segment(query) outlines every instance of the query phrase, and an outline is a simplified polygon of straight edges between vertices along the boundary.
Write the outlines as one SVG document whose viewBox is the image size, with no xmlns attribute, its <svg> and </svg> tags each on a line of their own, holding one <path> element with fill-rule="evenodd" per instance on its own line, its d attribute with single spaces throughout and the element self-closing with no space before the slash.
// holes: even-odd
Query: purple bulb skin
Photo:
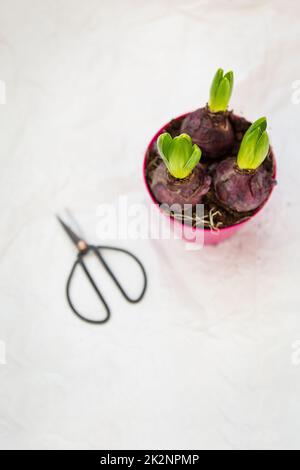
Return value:
<svg viewBox="0 0 300 470">
<path fill-rule="evenodd" d="M 154 171 L 152 176 L 151 189 L 153 194 L 158 202 L 162 204 L 166 204 L 170 206 L 177 204 L 183 207 L 185 203 L 194 205 L 200 204 L 203 196 L 210 190 L 212 180 L 210 176 L 206 174 L 200 163 L 196 166 L 191 174 L 186 179 L 177 179 L 171 176 L 163 162 L 162 161 Z"/>
<path fill-rule="evenodd" d="M 250 172 L 239 170 L 237 166 L 235 157 L 231 157 L 224 160 L 218 164 L 215 170 L 213 181 L 215 192 L 217 198 L 223 206 L 240 213 L 252 211 L 260 207 L 268 197 L 275 182 L 271 175 L 263 165 L 255 171 Z"/>
<path fill-rule="evenodd" d="M 210 160 L 216 160 L 229 154 L 230 154 L 234 144 L 234 132 L 229 117 L 229 113 L 225 112 L 213 113 L 206 107 L 197 110 L 187 115 L 184 119 L 181 126 L 181 133 L 187 133 L 192 138 L 193 142 L 199 146 L 203 152 L 203 156 Z"/>
</svg>

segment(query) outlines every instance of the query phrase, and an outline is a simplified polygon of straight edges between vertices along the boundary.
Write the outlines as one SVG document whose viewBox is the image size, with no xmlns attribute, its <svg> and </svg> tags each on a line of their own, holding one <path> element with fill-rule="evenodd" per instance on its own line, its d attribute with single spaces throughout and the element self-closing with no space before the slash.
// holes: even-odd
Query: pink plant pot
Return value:
<svg viewBox="0 0 300 470">
<path fill-rule="evenodd" d="M 238 224 L 228 227 L 218 229 L 218 231 L 214 231 L 210 229 L 200 228 L 194 228 L 188 225 L 184 224 L 165 213 L 160 207 L 153 195 L 149 186 L 146 175 L 147 159 L 148 151 L 152 148 L 153 144 L 161 133 L 165 132 L 170 123 L 169 122 L 161 128 L 152 138 L 145 152 L 143 166 L 143 173 L 144 183 L 151 200 L 162 214 L 169 219 L 171 219 L 171 223 L 176 234 L 186 242 L 199 243 L 206 245 L 216 245 L 231 237 L 236 233 L 244 226 L 252 221 L 263 209 L 271 197 L 275 184 L 273 187 L 267 199 L 261 207 L 248 219 Z M 272 152 L 274 163 L 274 173 L 273 178 L 276 179 L 276 161 L 273 153 Z M 190 113 L 186 113 L 177 117 L 176 120 L 182 119 Z"/>
</svg>

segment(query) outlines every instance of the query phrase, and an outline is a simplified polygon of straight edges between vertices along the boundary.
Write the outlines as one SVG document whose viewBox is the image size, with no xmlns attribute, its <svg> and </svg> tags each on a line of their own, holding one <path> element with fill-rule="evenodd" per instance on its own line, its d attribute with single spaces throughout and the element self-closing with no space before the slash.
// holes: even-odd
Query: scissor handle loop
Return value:
<svg viewBox="0 0 300 470">
<path fill-rule="evenodd" d="M 89 247 L 87 251 L 83 253 L 79 253 L 68 278 L 66 286 L 66 295 L 69 305 L 74 313 L 82 320 L 88 323 L 95 324 L 102 324 L 108 321 L 110 317 L 110 309 L 104 298 L 99 290 L 85 264 L 82 258 L 90 251 Z M 78 265 L 82 265 L 81 266 L 87 278 L 94 289 L 97 295 L 104 307 L 106 314 L 105 318 L 101 320 L 96 320 L 88 318 L 83 315 L 77 310 L 72 301 L 70 292 L 70 288 L 74 273 Z"/>
<path fill-rule="evenodd" d="M 89 252 L 93 252 L 106 271 L 110 276 L 121 293 L 126 300 L 131 303 L 137 303 L 143 299 L 147 286 L 147 277 L 145 269 L 140 260 L 132 253 L 122 248 L 109 246 L 99 246 L 89 245 L 85 251 L 79 253 L 68 278 L 66 286 L 66 294 L 67 300 L 73 312 L 83 321 L 94 324 L 102 324 L 108 321 L 111 313 L 108 304 L 94 281 L 83 259 Z M 134 299 L 129 296 L 124 289 L 101 254 L 101 250 L 108 250 L 120 252 L 128 255 L 136 262 L 142 271 L 144 283 L 141 293 L 138 297 Z M 94 320 L 86 317 L 77 310 L 72 301 L 70 290 L 71 283 L 76 269 L 79 264 L 81 266 L 87 278 L 94 289 L 106 312 L 106 317 L 101 320 Z"/>
<path fill-rule="evenodd" d="M 94 252 L 101 263 L 116 285 L 125 299 L 131 303 L 137 303 L 141 301 L 145 293 L 147 286 L 147 275 L 144 267 L 140 260 L 132 253 L 125 249 L 117 247 L 99 245 L 101 246 L 92 246 L 90 247 Z M 106 262 L 101 253 L 101 250 L 107 250 L 119 252 L 123 253 L 129 256 L 137 263 L 141 270 L 143 277 L 143 287 L 141 292 L 138 297 L 134 299 L 129 296 L 116 277 L 109 266 Z"/>
</svg>

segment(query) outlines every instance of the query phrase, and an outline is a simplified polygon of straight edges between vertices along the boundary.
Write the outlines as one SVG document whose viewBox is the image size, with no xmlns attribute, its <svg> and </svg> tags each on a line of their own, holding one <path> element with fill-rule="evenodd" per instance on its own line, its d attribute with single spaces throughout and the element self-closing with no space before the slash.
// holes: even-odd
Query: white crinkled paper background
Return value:
<svg viewBox="0 0 300 470">
<path fill-rule="evenodd" d="M 6 85 L 6 104 L 0 105 L 0 340 L 6 356 L 0 365 L 0 448 L 109 449 L 148 448 L 169 449 L 271 449 L 300 447 L 300 366 L 297 349 L 300 338 L 300 300 L 299 137 L 300 99 L 292 85 L 300 78 L 299 56 L 300 44 L 299 28 L 300 8 L 298 1 L 186 0 L 42 0 L 0 0 L 0 78 Z M 145 263 L 149 274 L 149 290 L 142 304 L 134 306 L 125 303 L 105 278 L 102 285 L 114 313 L 108 325 L 95 327 L 79 322 L 69 310 L 64 295 L 64 283 L 76 253 L 55 220 L 54 213 L 65 207 L 72 208 L 90 241 L 97 242 L 97 207 L 102 203 L 115 203 L 120 194 L 148 204 L 142 181 L 142 158 L 146 145 L 156 130 L 171 118 L 205 104 L 213 72 L 219 67 L 235 70 L 236 83 L 231 104 L 236 111 L 253 120 L 265 114 L 268 118 L 270 136 L 278 161 L 278 185 L 267 208 L 233 239 L 220 246 L 190 253 L 179 239 L 170 242 L 121 240 L 115 243 L 134 251 Z M 78 291 L 83 300 L 89 297 L 88 289 Z M 120 260 L 119 270 L 126 273 L 127 264 Z"/>
</svg>

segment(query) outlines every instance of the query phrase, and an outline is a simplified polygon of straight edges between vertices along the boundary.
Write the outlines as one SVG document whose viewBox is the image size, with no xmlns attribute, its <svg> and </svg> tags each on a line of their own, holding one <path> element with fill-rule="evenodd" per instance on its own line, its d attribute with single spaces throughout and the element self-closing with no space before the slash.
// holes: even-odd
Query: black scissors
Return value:
<svg viewBox="0 0 300 470">
<path fill-rule="evenodd" d="M 147 277 L 145 269 L 140 260 L 133 254 L 125 249 L 109 246 L 97 246 L 88 244 L 83 238 L 78 236 L 59 216 L 56 217 L 78 250 L 77 258 L 72 268 L 66 284 L 66 295 L 68 303 L 72 310 L 80 319 L 93 324 L 102 324 L 108 321 L 111 313 L 108 305 L 87 267 L 84 261 L 85 256 L 90 253 L 94 254 L 99 261 L 110 276 L 121 293 L 126 300 L 131 303 L 137 303 L 141 301 L 145 293 L 147 286 Z M 136 299 L 132 299 L 126 292 L 106 262 L 102 255 L 102 250 L 107 250 L 119 252 L 126 254 L 136 261 L 142 272 L 144 281 L 142 290 L 140 294 Z M 74 273 L 79 265 L 82 269 L 104 307 L 106 312 L 106 315 L 104 319 L 98 320 L 91 319 L 78 312 L 72 301 L 70 293 L 70 289 Z"/>
</svg>

